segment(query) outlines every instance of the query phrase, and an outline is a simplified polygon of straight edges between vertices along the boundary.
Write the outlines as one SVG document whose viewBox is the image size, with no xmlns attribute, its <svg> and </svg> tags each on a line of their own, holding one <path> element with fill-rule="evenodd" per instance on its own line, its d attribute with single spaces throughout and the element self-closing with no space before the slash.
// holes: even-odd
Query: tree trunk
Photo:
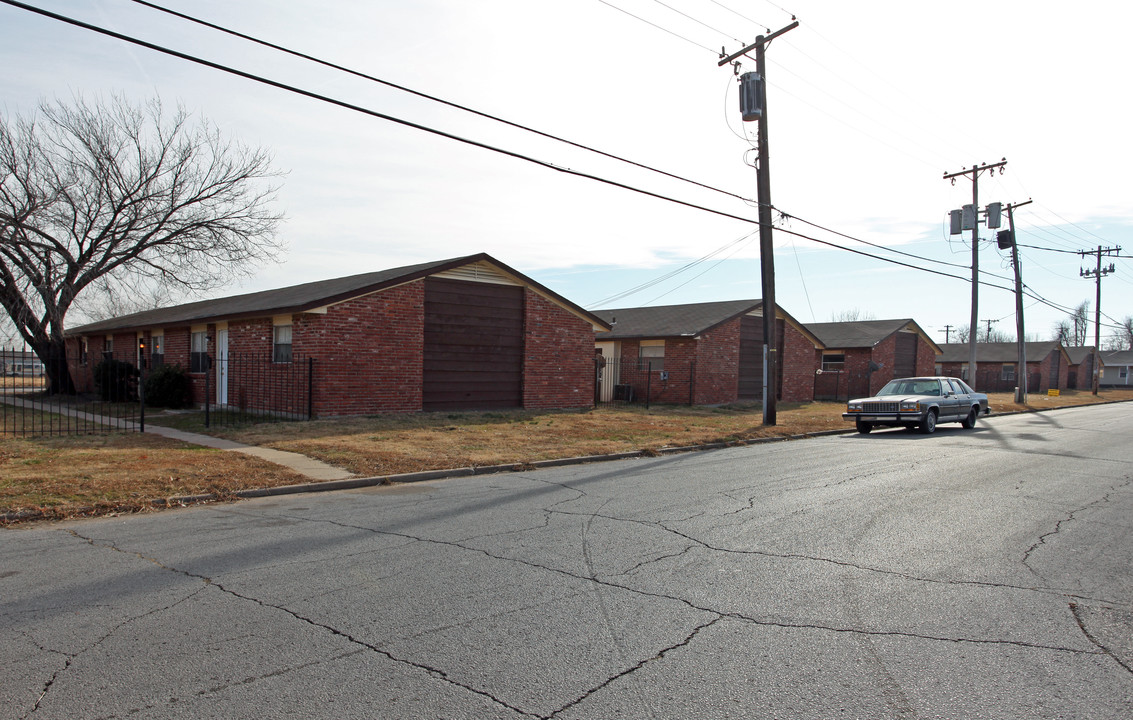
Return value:
<svg viewBox="0 0 1133 720">
<path fill-rule="evenodd" d="M 64 339 L 51 339 L 42 345 L 36 344 L 33 349 L 44 364 L 45 371 L 48 379 L 48 387 L 47 391 L 49 395 L 73 395 L 77 393 L 67 360 L 66 344 Z"/>
</svg>

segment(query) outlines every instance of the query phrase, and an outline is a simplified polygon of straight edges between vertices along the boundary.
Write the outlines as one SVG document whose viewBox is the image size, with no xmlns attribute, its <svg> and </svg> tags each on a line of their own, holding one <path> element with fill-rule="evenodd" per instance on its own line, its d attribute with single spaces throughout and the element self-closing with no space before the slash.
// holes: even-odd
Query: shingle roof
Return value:
<svg viewBox="0 0 1133 720">
<path fill-rule="evenodd" d="M 1065 348 L 1070 360 L 1070 365 L 1078 365 L 1084 362 L 1093 354 L 1095 350 L 1094 346 L 1074 346 Z"/>
<path fill-rule="evenodd" d="M 872 347 L 910 324 L 917 325 L 911 318 L 899 319 L 813 323 L 808 323 L 805 327 L 820 338 L 828 348 L 855 348 Z"/>
<path fill-rule="evenodd" d="M 747 299 L 678 305 L 594 310 L 594 314 L 613 326 L 611 331 L 598 334 L 598 340 L 612 340 L 634 338 L 694 337 L 737 316 L 745 314 L 762 307 L 762 300 Z"/>
<path fill-rule="evenodd" d="M 1124 351 L 1102 352 L 1101 357 L 1102 363 L 1107 366 L 1119 366 L 1124 365 L 1129 366 L 1133 366 L 1133 350 L 1128 350 Z"/>
<path fill-rule="evenodd" d="M 67 331 L 69 335 L 82 335 L 116 330 L 179 326 L 222 320 L 290 314 L 308 311 L 456 268 L 480 262 L 487 262 L 498 267 L 576 313 L 600 326 L 606 324 L 601 319 L 484 253 L 474 255 L 418 264 L 374 272 L 312 282 L 276 289 L 195 302 L 122 316 L 80 326 Z"/>
<path fill-rule="evenodd" d="M 998 343 L 976 343 L 976 362 L 990 362 L 1013 363 L 1018 362 L 1018 346 L 1016 342 L 1002 342 Z M 1028 363 L 1042 360 L 1052 352 L 1060 348 L 1060 343 L 1055 340 L 1045 342 L 1030 342 L 1024 343 Z M 948 343 L 940 345 L 944 353 L 938 358 L 938 362 L 969 362 L 969 343 Z"/>
</svg>

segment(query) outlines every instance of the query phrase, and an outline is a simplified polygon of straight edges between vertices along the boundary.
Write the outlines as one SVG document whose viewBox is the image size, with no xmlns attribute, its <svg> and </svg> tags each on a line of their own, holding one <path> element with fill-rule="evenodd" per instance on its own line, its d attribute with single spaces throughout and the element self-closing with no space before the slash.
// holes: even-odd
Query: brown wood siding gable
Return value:
<svg viewBox="0 0 1133 720">
<path fill-rule="evenodd" d="M 423 383 L 423 410 L 480 409 L 518 407 L 522 404 L 523 340 L 524 304 L 522 287 L 434 278 L 425 280 Z"/>
</svg>

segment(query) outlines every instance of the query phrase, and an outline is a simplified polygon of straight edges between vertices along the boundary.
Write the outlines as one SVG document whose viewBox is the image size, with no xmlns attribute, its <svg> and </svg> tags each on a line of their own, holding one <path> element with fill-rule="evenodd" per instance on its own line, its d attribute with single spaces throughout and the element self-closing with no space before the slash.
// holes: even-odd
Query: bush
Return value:
<svg viewBox="0 0 1133 720">
<path fill-rule="evenodd" d="M 101 360 L 95 367 L 94 372 L 95 382 L 102 400 L 112 402 L 128 402 L 137 400 L 137 394 L 139 371 L 134 365 L 124 361 L 113 359 Z"/>
<path fill-rule="evenodd" d="M 152 371 L 147 378 L 145 384 L 145 399 L 147 405 L 175 409 L 184 408 L 191 404 L 191 383 L 188 373 L 179 365 L 162 365 Z"/>
</svg>

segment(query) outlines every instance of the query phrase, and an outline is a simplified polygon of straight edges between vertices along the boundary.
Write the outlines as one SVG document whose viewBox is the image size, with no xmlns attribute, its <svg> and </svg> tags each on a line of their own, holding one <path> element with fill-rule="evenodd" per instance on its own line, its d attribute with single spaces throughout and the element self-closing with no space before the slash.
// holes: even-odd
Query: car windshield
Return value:
<svg viewBox="0 0 1133 720">
<path fill-rule="evenodd" d="M 937 396 L 941 395 L 938 381 L 934 379 L 903 379 L 889 381 L 878 394 L 883 395 L 922 395 Z"/>
</svg>

